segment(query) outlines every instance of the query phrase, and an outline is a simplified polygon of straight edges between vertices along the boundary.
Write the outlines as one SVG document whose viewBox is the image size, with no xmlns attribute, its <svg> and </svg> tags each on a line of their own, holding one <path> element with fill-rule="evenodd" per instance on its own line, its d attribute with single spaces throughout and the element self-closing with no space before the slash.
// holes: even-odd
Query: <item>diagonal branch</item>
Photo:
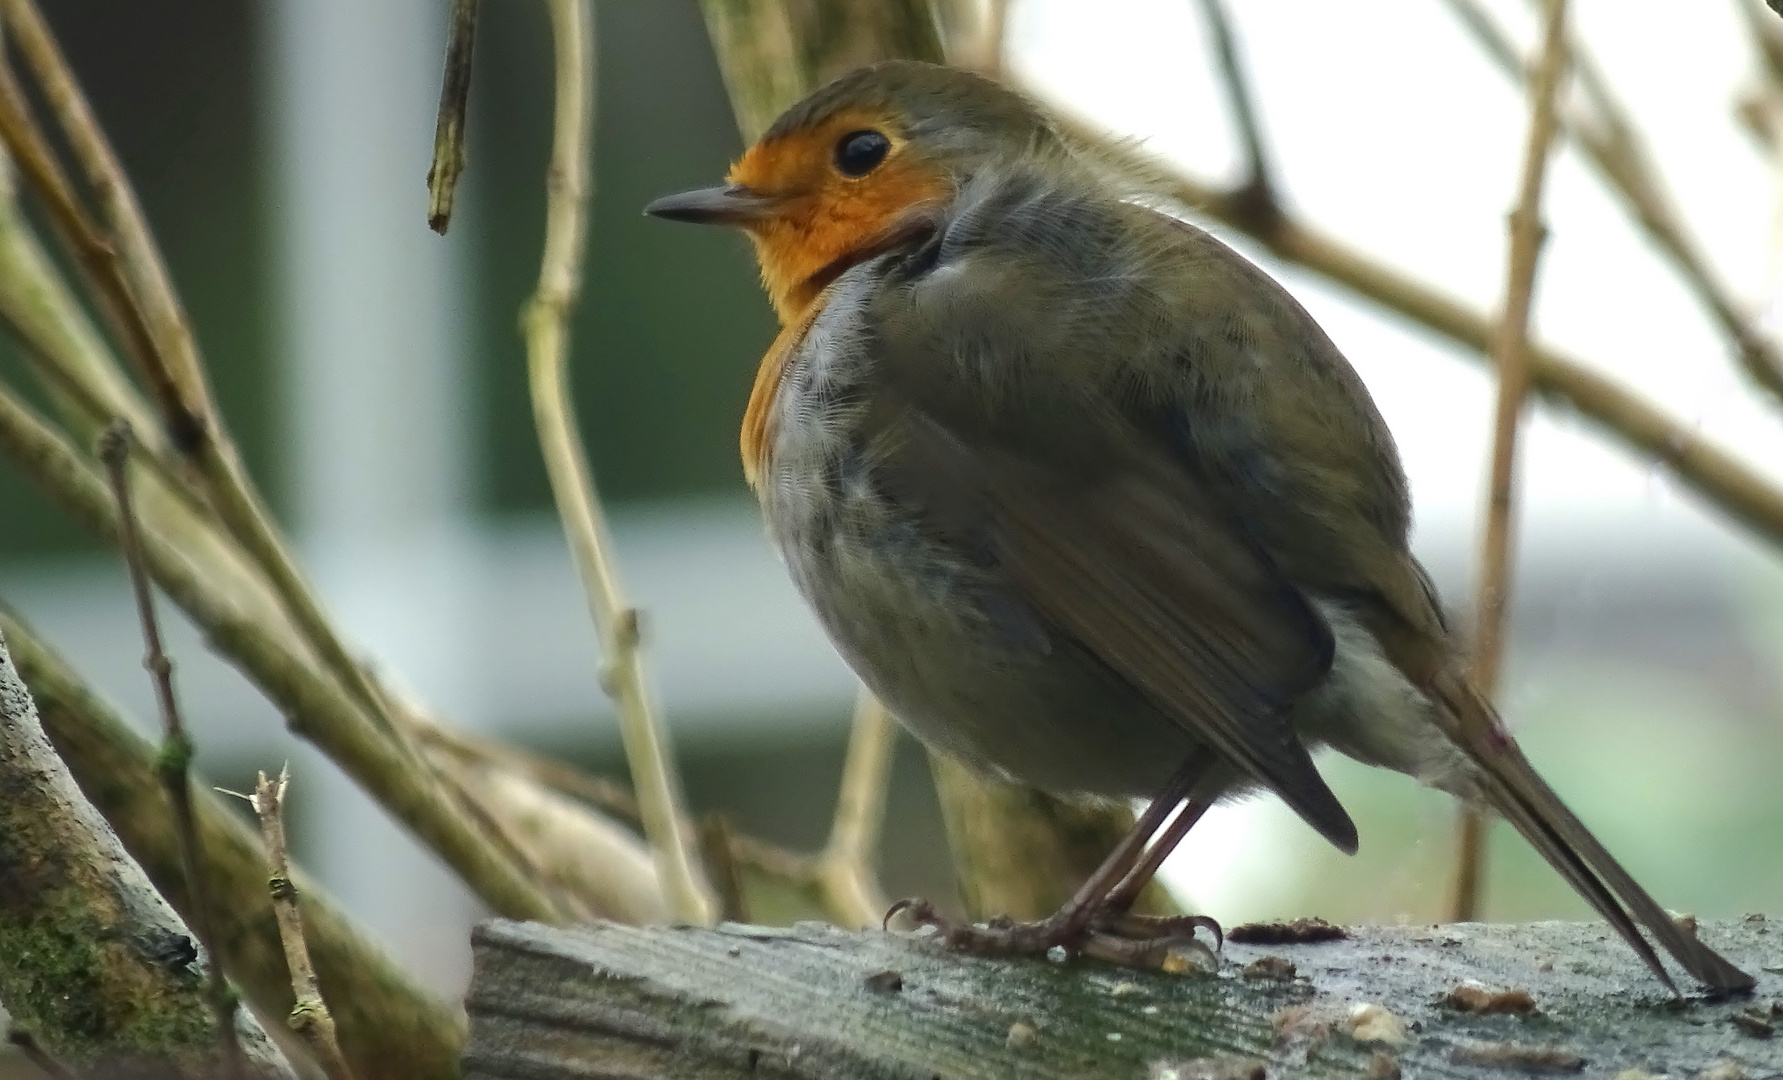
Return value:
<svg viewBox="0 0 1783 1080">
<path fill-rule="evenodd" d="M 606 660 L 600 682 L 614 700 L 646 836 L 654 852 L 661 884 L 673 916 L 680 921 L 707 925 L 715 916 L 714 902 L 687 846 L 690 831 L 671 752 L 648 687 L 641 658 L 639 616 L 626 600 L 611 551 L 610 537 L 572 411 L 568 379 L 568 317 L 579 294 L 591 183 L 594 74 L 591 0 L 551 0 L 548 4 L 555 48 L 556 98 L 551 159 L 547 179 L 547 221 L 538 287 L 522 314 L 534 415 L 552 489 Z"/>
<path fill-rule="evenodd" d="M 212 402 L 195 336 L 129 180 L 34 0 L 0 0 L 0 11 L 86 181 L 98 197 L 110 235 L 89 220 L 11 79 L 0 80 L 0 133 L 52 213 L 148 386 L 174 445 L 194 469 L 220 523 L 261 570 L 299 632 L 368 715 L 412 762 L 420 760 L 389 718 L 381 692 L 338 635 L 245 470 L 240 455 Z"/>
<path fill-rule="evenodd" d="M 0 138 L 25 177 L 42 198 L 51 223 L 72 254 L 76 264 L 162 414 L 171 440 L 183 450 L 189 450 L 204 439 L 204 417 L 192 407 L 159 356 L 152 332 L 128 280 L 116 245 L 89 216 L 44 135 L 32 118 L 25 97 L 8 68 L 0 64 Z"/>
<path fill-rule="evenodd" d="M 192 898 L 181 865 L 165 789 L 157 780 L 154 748 L 13 613 L 0 604 L 0 630 L 39 709 L 46 735 L 88 800 L 102 814 L 160 893 L 178 910 L 190 912 Z M 308 940 L 322 984 L 332 996 L 344 1051 L 361 1076 L 441 1080 L 455 1079 L 466 1033 L 462 1012 L 424 992 L 298 868 L 289 875 L 297 886 Z M 250 827 L 206 788 L 192 790 L 208 888 L 214 895 L 221 964 L 259 1015 L 284 1015 L 292 1006 L 292 989 L 267 889 L 268 867 Z"/>
<path fill-rule="evenodd" d="M 1570 61 L 1581 94 L 1558 109 L 1560 127 L 1593 164 L 1632 217 L 1673 264 L 1683 281 L 1733 345 L 1737 358 L 1750 379 L 1771 394 L 1783 399 L 1783 353 L 1718 275 L 1685 223 L 1629 114 L 1590 57 L 1574 41 Z M 1519 58 L 1507 35 L 1478 0 L 1444 0 L 1482 48 L 1505 73 L 1529 87 L 1538 74 Z"/>
<path fill-rule="evenodd" d="M 1742 0 L 1738 5 L 1745 19 L 1770 80 L 1773 84 L 1783 85 L 1783 19 L 1775 18 L 1765 11 L 1760 0 Z M 1771 2 L 1770 6 L 1774 13 L 1777 5 Z"/>
<path fill-rule="evenodd" d="M 0 987 L 12 1030 L 28 1032 L 39 1049 L 71 1070 L 89 1076 L 159 1076 L 174 1080 L 212 1080 L 222 1074 L 266 1080 L 291 1077 L 290 1068 L 251 1015 L 231 1010 L 228 1023 L 237 1033 L 233 1042 L 218 1031 L 204 991 L 203 971 L 220 965 L 219 955 L 194 948 L 190 933 L 80 789 L 47 738 L 39 711 L 12 655 L 9 631 L 0 634 L 0 829 Z"/>
<path fill-rule="evenodd" d="M 177 390 L 181 404 L 199 424 L 215 422 L 215 412 L 188 318 L 174 290 L 145 216 L 120 163 L 34 0 L 0 0 L 0 6 L 13 42 L 35 78 L 49 108 L 87 182 L 97 198 L 117 248 L 117 261 L 153 345 L 156 358 Z"/>
<path fill-rule="evenodd" d="M 1200 0 L 1204 15 L 1213 38 L 1223 84 L 1245 151 L 1246 177 L 1231 194 L 1235 210 L 1246 217 L 1256 230 L 1267 230 L 1282 213 L 1249 81 L 1240 62 L 1223 0 Z"/>
<path fill-rule="evenodd" d="M 519 918 L 554 920 L 559 907 L 504 856 L 413 762 L 377 730 L 357 702 L 334 681 L 317 672 L 310 659 L 262 623 L 235 598 L 214 585 L 197 562 L 159 530 L 144 527 L 141 536 L 145 564 L 166 593 L 194 619 L 220 651 L 230 656 L 287 716 L 292 732 L 315 744 L 430 847 L 491 907 Z M 108 542 L 118 543 L 120 525 L 116 504 L 90 463 L 36 414 L 0 388 L 0 449 L 82 524 Z"/>
<path fill-rule="evenodd" d="M 1128 141 L 1115 137 L 1053 105 L 1054 118 L 1073 141 L 1134 182 L 1199 213 L 1250 235 L 1283 261 L 1306 268 L 1481 355 L 1489 355 L 1495 324 L 1489 317 L 1437 289 L 1388 266 L 1288 214 L 1268 229 L 1251 229 L 1230 192 L 1186 174 Z M 1572 408 L 1642 459 L 1658 463 L 1710 504 L 1773 544 L 1783 547 L 1783 491 L 1769 478 L 1701 434 L 1695 427 L 1678 421 L 1644 399 L 1571 357 L 1537 343 L 1528 350 L 1530 388 L 1553 403 Z"/>
<path fill-rule="evenodd" d="M 214 899 L 207 886 L 191 798 L 190 765 L 194 747 L 184 725 L 173 683 L 173 665 L 163 647 L 128 478 L 132 429 L 120 420 L 108 428 L 100 440 L 99 453 L 107 472 L 119 522 L 119 534 L 145 643 L 144 665 L 151 674 L 164 733 L 157 766 L 172 809 L 182 868 L 192 900 L 191 926 L 205 952 L 212 958 L 207 979 L 207 999 L 216 1022 L 227 1076 L 239 1078 L 244 1074 L 245 1061 L 235 1028 L 236 999 L 225 981 L 210 907 Z"/>
</svg>

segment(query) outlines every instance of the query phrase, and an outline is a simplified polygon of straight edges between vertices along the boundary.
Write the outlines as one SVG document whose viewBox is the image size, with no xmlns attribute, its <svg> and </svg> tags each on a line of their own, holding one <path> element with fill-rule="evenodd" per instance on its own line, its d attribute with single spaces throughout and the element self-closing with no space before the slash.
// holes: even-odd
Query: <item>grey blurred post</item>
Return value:
<svg viewBox="0 0 1783 1080">
<path fill-rule="evenodd" d="M 328 601 L 351 636 L 426 694 L 464 716 L 466 658 L 471 607 L 465 564 L 470 439 L 464 388 L 463 232 L 444 240 L 426 229 L 427 177 L 444 21 L 431 0 L 278 0 L 268 9 L 269 119 L 280 292 L 285 477 L 297 534 Z M 298 768 L 313 780 L 309 796 L 293 806 L 299 843 L 309 838 L 306 860 L 347 906 L 388 939 L 405 962 L 435 986 L 462 978 L 464 958 L 427 948 L 430 926 L 467 921 L 473 904 L 461 886 L 393 826 L 337 771 L 307 750 Z"/>
</svg>

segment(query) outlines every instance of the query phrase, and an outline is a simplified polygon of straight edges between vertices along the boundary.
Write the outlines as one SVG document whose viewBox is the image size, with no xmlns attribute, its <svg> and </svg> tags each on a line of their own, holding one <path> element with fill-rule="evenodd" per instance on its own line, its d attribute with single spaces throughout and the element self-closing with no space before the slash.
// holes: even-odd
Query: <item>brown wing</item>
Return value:
<svg viewBox="0 0 1783 1080">
<path fill-rule="evenodd" d="M 1354 824 L 1318 773 L 1285 717 L 1288 706 L 1323 677 L 1332 659 L 1332 639 L 1321 619 L 1228 524 L 1191 476 L 1114 444 L 1079 448 L 1074 457 L 1089 468 L 1061 464 L 1056 455 L 985 442 L 982 432 L 959 430 L 914 403 L 906 403 L 881 459 L 883 479 L 935 529 L 987 556 L 1010 588 L 1047 620 L 1132 684 L 1167 715 L 1280 796 L 1316 829 L 1347 853 L 1358 846 Z"/>
<path fill-rule="evenodd" d="M 1392 437 L 1360 378 L 1314 319 L 1289 293 L 1260 269 L 1203 230 L 1144 207 L 1130 207 L 1142 233 L 1162 237 L 1159 274 L 1170 278 L 1176 302 L 1171 334 L 1181 357 L 1173 382 L 1186 452 L 1201 461 L 1215 493 L 1290 582 L 1317 595 L 1343 600 L 1380 640 L 1388 655 L 1421 681 L 1436 669 L 1447 636 L 1438 602 L 1406 545 L 1411 518 L 1409 494 Z"/>
</svg>

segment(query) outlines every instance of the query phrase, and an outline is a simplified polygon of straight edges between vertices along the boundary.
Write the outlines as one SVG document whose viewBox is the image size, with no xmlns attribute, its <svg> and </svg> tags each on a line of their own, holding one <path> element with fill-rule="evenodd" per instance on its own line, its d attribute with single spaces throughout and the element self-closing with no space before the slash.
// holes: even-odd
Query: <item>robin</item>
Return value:
<svg viewBox="0 0 1783 1080">
<path fill-rule="evenodd" d="M 750 238 L 782 330 L 761 363 L 741 426 L 742 465 L 793 580 L 859 678 L 924 742 L 979 769 L 1068 797 L 1153 798 L 1132 833 L 1060 911 L 1034 924 L 950 925 L 921 901 L 906 904 L 960 946 L 999 952 L 1090 948 L 1137 956 L 1204 920 L 1148 922 L 1125 910 L 1160 861 L 1212 802 L 1257 787 L 1274 792 L 1332 844 L 1353 854 L 1358 833 L 1309 755 L 1320 744 L 1498 810 L 1675 990 L 1642 928 L 1693 977 L 1718 990 L 1747 990 L 1754 981 L 1675 924 L 1536 774 L 1487 701 L 1468 684 L 1430 579 L 1409 550 L 1410 495 L 1392 437 L 1356 373 L 1308 313 L 1276 282 L 1209 234 L 1172 216 L 1064 138 L 1032 101 L 976 74 L 914 62 L 887 62 L 845 75 L 790 108 L 730 170 L 727 185 L 660 198 L 645 212 L 666 219 L 740 227 Z"/>
</svg>

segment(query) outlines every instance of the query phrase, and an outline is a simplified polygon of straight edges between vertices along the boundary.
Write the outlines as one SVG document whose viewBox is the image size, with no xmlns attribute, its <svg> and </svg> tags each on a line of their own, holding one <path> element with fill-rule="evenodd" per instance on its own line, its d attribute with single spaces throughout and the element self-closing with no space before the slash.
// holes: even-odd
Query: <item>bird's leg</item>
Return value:
<svg viewBox="0 0 1783 1080">
<path fill-rule="evenodd" d="M 937 927 L 951 946 L 967 951 L 996 955 L 1045 953 L 1053 948 L 1079 949 L 1088 946 L 1098 956 L 1134 963 L 1153 961 L 1170 940 L 1192 935 L 1195 926 L 1208 926 L 1211 920 L 1156 921 L 1163 934 L 1147 933 L 1149 940 L 1117 941 L 1102 931 L 1101 918 L 1106 912 L 1124 920 L 1140 918 L 1125 913 L 1162 860 L 1207 808 L 1201 801 L 1191 802 L 1173 822 L 1169 814 L 1186 799 L 1215 763 L 1213 752 L 1201 748 L 1182 765 L 1106 859 L 1057 911 L 1039 922 L 1017 923 L 1003 916 L 982 925 L 957 923 L 942 917 L 927 900 L 901 900 L 886 914 L 887 921 L 901 912 L 921 924 Z M 1156 834 L 1160 842 L 1149 851 L 1145 845 Z"/>
<path fill-rule="evenodd" d="M 1130 909 L 1165 860 L 1212 805 L 1212 799 L 1193 799 L 1185 802 L 1180 811 L 1156 837 L 1139 860 L 1105 899 L 1093 922 L 1094 928 L 1137 940 L 1192 936 L 1196 928 L 1208 929 L 1223 945 L 1223 928 L 1210 916 L 1198 915 L 1159 917 L 1133 914 Z"/>
</svg>

